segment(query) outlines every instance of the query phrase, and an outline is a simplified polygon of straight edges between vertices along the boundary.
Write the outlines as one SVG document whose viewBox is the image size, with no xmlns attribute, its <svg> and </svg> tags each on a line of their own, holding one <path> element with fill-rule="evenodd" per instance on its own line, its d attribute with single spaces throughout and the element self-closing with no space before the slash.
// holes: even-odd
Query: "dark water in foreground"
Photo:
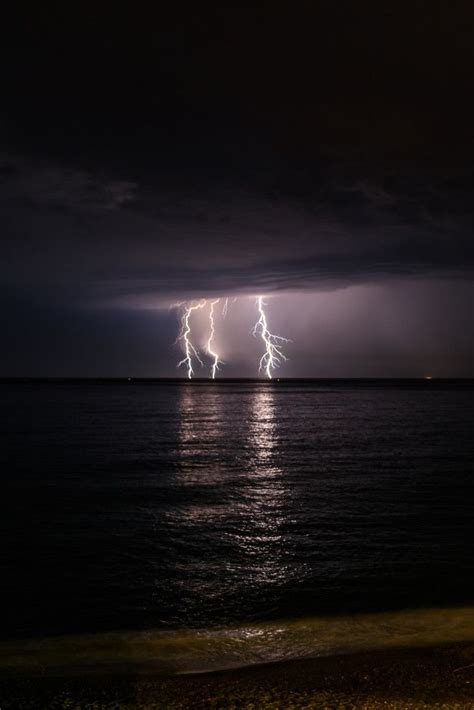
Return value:
<svg viewBox="0 0 474 710">
<path fill-rule="evenodd" d="M 0 624 L 4 638 L 132 629 L 187 630 L 271 624 L 276 620 L 420 607 L 465 605 L 474 600 L 472 495 L 474 487 L 474 387 L 468 383 L 360 383 L 350 381 L 303 383 L 235 382 L 231 383 L 1 384 L 1 515 L 0 520 L 2 596 Z"/>
</svg>

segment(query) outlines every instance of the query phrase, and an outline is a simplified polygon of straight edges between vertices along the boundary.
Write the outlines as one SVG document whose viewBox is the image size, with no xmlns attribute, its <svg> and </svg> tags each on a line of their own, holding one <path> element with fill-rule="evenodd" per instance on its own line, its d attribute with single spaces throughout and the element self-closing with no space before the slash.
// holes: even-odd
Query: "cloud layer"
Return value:
<svg viewBox="0 0 474 710">
<path fill-rule="evenodd" d="M 473 218 L 470 179 L 402 176 L 361 179 L 330 175 L 292 196 L 286 186 L 275 184 L 244 189 L 241 185 L 186 185 L 177 190 L 145 180 L 140 184 L 123 176 L 118 178 L 5 154 L 0 164 L 1 185 L 0 216 L 3 238 L 3 277 L 4 285 L 69 289 L 88 302 L 139 305 L 158 299 L 199 296 L 214 293 L 249 293 L 299 289 L 326 290 L 354 283 L 371 283 L 394 277 L 467 277 L 474 267 L 474 251 L 472 243 Z"/>
</svg>

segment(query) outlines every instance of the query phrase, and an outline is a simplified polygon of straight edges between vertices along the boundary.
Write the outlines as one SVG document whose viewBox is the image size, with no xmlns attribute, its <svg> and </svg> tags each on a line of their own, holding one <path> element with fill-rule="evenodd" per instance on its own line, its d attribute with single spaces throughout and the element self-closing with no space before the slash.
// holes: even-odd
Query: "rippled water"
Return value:
<svg viewBox="0 0 474 710">
<path fill-rule="evenodd" d="M 0 519 L 2 584 L 1 627 L 4 638 L 132 629 L 175 630 L 225 628 L 281 620 L 403 608 L 467 604 L 473 601 L 472 548 L 473 437 L 474 391 L 468 383 L 277 383 L 190 383 L 132 384 L 2 384 L 2 514 Z"/>
</svg>

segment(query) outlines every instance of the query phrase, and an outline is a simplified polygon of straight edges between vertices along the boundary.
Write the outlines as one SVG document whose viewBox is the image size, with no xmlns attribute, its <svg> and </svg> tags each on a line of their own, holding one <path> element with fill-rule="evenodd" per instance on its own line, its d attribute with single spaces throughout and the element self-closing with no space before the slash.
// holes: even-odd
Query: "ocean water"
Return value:
<svg viewBox="0 0 474 710">
<path fill-rule="evenodd" d="M 102 639 L 118 634 L 157 634 L 160 639 L 194 648 L 198 640 L 228 636 L 240 647 L 246 633 L 257 639 L 258 659 L 274 658 L 259 647 L 275 648 L 275 634 L 286 628 L 290 647 L 298 647 L 293 632 L 302 624 L 321 640 L 337 633 L 337 649 L 350 634 L 347 619 L 386 619 L 378 626 L 404 628 L 397 610 L 440 608 L 440 614 L 456 614 L 445 626 L 474 638 L 473 618 L 468 606 L 474 600 L 472 495 L 474 488 L 473 383 L 452 381 L 176 382 L 76 382 L 1 384 L 1 584 L 0 629 L 5 643 L 87 633 Z M 194 650 L 193 669 L 200 666 Z"/>
</svg>

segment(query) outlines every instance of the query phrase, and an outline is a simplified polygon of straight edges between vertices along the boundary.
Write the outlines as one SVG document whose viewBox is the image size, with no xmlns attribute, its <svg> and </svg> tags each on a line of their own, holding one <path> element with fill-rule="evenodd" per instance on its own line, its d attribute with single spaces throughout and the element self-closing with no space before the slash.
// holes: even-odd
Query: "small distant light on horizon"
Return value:
<svg viewBox="0 0 474 710">
<path fill-rule="evenodd" d="M 426 380 L 431 380 L 434 378 L 430 375 L 427 375 L 423 378 Z"/>
</svg>

